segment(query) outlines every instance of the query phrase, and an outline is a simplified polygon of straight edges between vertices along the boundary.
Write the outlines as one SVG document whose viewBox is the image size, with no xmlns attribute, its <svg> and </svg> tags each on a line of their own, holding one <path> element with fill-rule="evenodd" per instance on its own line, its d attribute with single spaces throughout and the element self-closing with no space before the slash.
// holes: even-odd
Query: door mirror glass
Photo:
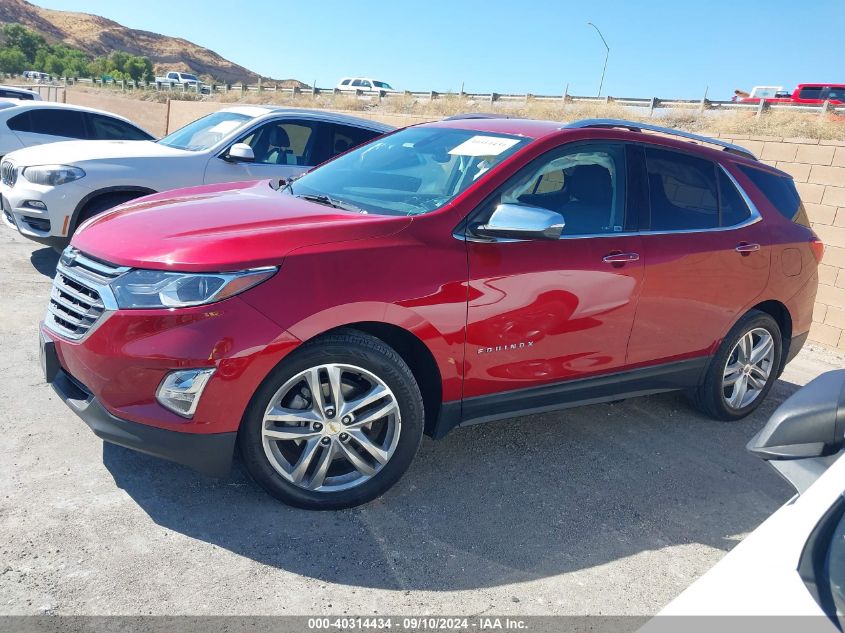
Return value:
<svg viewBox="0 0 845 633">
<path fill-rule="evenodd" d="M 495 239 L 504 239 L 527 240 L 544 239 L 555 240 L 559 239 L 565 225 L 564 219 L 561 214 L 542 208 L 528 205 L 514 204 L 499 204 L 486 223 L 472 228 L 472 233 L 478 236 Z"/>
<path fill-rule="evenodd" d="M 226 155 L 227 159 L 232 162 L 255 162 L 255 156 L 252 147 L 245 143 L 236 143 L 231 146 Z"/>
</svg>

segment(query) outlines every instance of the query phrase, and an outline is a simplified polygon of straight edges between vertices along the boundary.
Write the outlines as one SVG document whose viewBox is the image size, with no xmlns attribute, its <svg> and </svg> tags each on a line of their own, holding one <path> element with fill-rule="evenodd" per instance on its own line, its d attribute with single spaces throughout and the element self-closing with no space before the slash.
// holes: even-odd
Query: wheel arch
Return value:
<svg viewBox="0 0 845 633">
<path fill-rule="evenodd" d="M 68 232 L 71 233 L 75 231 L 78 225 L 78 221 L 81 214 L 91 203 L 103 197 L 116 194 L 127 193 L 138 193 L 137 197 L 158 193 L 151 188 L 133 185 L 117 185 L 99 189 L 92 192 L 83 197 L 76 206 L 71 217 L 68 228 Z"/>
<path fill-rule="evenodd" d="M 782 372 L 789 357 L 790 346 L 792 341 L 793 329 L 793 324 L 792 317 L 786 305 L 778 300 L 771 299 L 759 303 L 755 305 L 748 311 L 755 310 L 763 312 L 770 315 L 778 324 L 781 331 L 782 345 L 781 363 L 778 369 L 778 376 Z"/>
<path fill-rule="evenodd" d="M 358 321 L 338 326 L 316 335 L 312 340 L 344 330 L 356 330 L 370 335 L 382 341 L 396 351 L 409 367 L 418 383 L 422 395 L 425 415 L 425 434 L 432 435 L 439 418 L 443 400 L 442 375 L 433 354 L 427 345 L 417 336 L 409 330 L 391 323 L 374 321 Z"/>
</svg>

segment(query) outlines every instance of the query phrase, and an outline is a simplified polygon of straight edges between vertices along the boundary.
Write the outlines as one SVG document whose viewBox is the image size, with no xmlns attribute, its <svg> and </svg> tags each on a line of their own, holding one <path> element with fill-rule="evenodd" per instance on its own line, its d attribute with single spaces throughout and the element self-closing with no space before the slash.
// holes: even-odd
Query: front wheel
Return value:
<svg viewBox="0 0 845 633">
<path fill-rule="evenodd" d="M 249 474 L 269 493 L 288 504 L 303 508 L 328 510 L 352 507 L 369 501 L 385 492 L 398 480 L 410 464 L 420 443 L 423 427 L 423 403 L 419 388 L 411 370 L 398 354 L 378 339 L 353 330 L 327 336 L 305 345 L 279 366 L 258 390 L 246 413 L 239 435 L 240 450 Z"/>
<path fill-rule="evenodd" d="M 692 395 L 694 405 L 708 415 L 716 419 L 730 421 L 742 418 L 753 412 L 763 401 L 777 379 L 782 356 L 782 334 L 777 322 L 768 314 L 754 310 L 745 315 L 728 334 L 711 362 L 704 380 Z"/>
</svg>

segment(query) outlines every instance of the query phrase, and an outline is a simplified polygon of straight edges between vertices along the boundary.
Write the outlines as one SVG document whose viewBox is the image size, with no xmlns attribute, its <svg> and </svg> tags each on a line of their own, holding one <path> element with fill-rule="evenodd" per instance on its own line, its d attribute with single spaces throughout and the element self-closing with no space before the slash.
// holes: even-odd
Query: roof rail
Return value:
<svg viewBox="0 0 845 633">
<path fill-rule="evenodd" d="M 578 120 L 565 125 L 560 129 L 607 128 L 622 128 L 637 132 L 649 131 L 666 135 L 679 137 L 703 143 L 719 146 L 725 151 L 743 156 L 755 160 L 759 159 L 749 150 L 741 146 L 705 136 L 683 131 L 650 124 L 619 119 L 607 119 L 597 118 Z"/>
<path fill-rule="evenodd" d="M 506 119 L 521 118 L 510 115 L 491 113 L 462 113 L 443 118 L 444 121 L 474 119 Z"/>
</svg>

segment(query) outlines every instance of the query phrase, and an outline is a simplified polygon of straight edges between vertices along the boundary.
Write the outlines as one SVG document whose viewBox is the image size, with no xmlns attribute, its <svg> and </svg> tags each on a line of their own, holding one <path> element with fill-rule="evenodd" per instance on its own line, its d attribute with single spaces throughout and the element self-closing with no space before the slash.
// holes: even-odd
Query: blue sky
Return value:
<svg viewBox="0 0 845 633">
<path fill-rule="evenodd" d="M 700 98 L 708 86 L 710 99 L 729 99 L 734 89 L 763 84 L 793 86 L 802 82 L 845 82 L 842 48 L 845 0 L 642 0 L 583 0 L 579 2 L 543 0 L 420 0 L 416 2 L 381 0 L 252 0 L 244 3 L 227 0 L 145 0 L 141 2 L 116 2 L 112 0 L 35 0 L 40 6 L 99 14 L 128 26 L 186 38 L 264 75 L 332 86 L 344 75 L 374 76 L 405 90 L 459 90 L 463 82 L 468 92 L 559 94 L 568 83 L 570 94 L 593 95 L 597 92 L 605 50 L 596 32 L 585 23 L 592 20 L 602 31 L 611 49 L 603 94 L 632 97 Z"/>
</svg>

